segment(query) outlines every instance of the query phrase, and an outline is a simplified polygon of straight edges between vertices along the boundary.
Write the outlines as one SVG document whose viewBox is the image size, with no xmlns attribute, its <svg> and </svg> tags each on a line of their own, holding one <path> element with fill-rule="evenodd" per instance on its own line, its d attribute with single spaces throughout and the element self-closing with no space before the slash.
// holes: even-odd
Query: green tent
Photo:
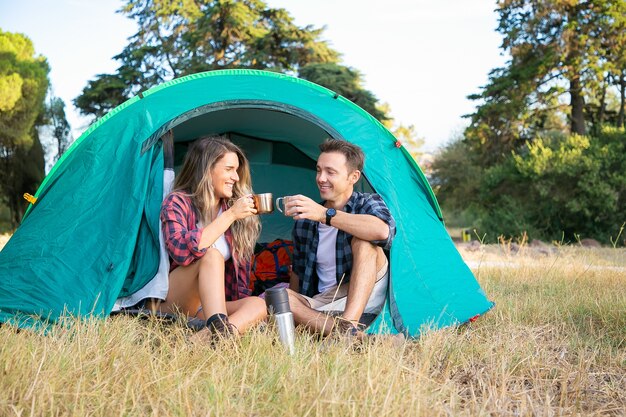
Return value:
<svg viewBox="0 0 626 417">
<path fill-rule="evenodd" d="M 163 194 L 163 168 L 162 136 L 171 129 L 174 134 L 176 162 L 179 166 L 190 141 L 202 136 L 224 133 L 243 148 L 250 159 L 255 192 L 271 192 L 276 196 L 300 193 L 319 200 L 315 180 L 315 162 L 319 152 L 318 144 L 328 137 L 346 140 L 361 146 L 366 154 L 364 177 L 357 189 L 378 192 L 388 205 L 399 227 L 390 254 L 390 287 L 385 308 L 368 330 L 373 333 L 397 333 L 416 335 L 426 326 L 441 327 L 463 323 L 493 307 L 445 231 L 439 207 L 426 179 L 408 152 L 380 123 L 353 103 L 329 90 L 298 78 L 275 73 L 249 70 L 224 70 L 191 75 L 159 85 L 125 102 L 90 127 L 61 158 L 39 188 L 36 203 L 30 206 L 19 228 L 0 254 L 0 322 L 10 321 L 24 327 L 38 323 L 37 317 L 55 320 L 64 315 L 109 315 L 117 299 L 135 293 L 154 277 L 159 263 L 159 209 Z M 262 241 L 290 237 L 292 220 L 276 212 L 262 216 Z"/>
</svg>

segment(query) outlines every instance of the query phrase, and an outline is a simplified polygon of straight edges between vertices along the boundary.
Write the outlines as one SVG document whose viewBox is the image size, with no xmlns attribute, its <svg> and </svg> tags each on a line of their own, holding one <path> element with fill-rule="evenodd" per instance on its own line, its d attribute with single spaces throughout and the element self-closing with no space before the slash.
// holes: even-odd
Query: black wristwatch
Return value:
<svg viewBox="0 0 626 417">
<path fill-rule="evenodd" d="M 332 208 L 328 208 L 326 212 L 326 219 L 325 223 L 327 226 L 331 226 L 331 220 L 336 214 L 336 209 Z"/>
</svg>

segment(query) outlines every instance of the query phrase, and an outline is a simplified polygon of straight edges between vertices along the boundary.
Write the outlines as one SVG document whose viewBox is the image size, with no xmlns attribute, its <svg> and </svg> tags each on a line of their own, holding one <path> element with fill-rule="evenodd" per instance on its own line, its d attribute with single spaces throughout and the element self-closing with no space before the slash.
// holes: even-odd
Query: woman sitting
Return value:
<svg viewBox="0 0 626 417">
<path fill-rule="evenodd" d="M 167 249 L 171 258 L 172 267 L 169 276 L 169 291 L 166 299 L 160 307 L 163 312 L 180 313 L 206 320 L 208 332 L 215 335 L 232 336 L 244 333 L 250 326 L 266 317 L 265 302 L 257 297 L 249 297 L 249 267 L 255 243 L 260 233 L 260 223 L 253 204 L 249 164 L 241 149 L 224 137 L 209 137 L 197 140 L 189 148 L 180 173 L 176 179 L 172 193 L 164 200 L 161 210 L 161 220 Z"/>
</svg>

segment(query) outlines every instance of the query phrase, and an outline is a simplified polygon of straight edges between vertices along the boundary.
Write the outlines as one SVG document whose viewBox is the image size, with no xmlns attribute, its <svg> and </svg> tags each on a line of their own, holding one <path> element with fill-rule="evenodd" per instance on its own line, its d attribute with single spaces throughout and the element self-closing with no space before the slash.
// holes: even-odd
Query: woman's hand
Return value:
<svg viewBox="0 0 626 417">
<path fill-rule="evenodd" d="M 234 203 L 227 211 L 232 213 L 235 220 L 239 220 L 253 215 L 257 214 L 257 211 L 254 207 L 254 201 L 251 195 L 246 195 L 236 200 Z"/>
</svg>

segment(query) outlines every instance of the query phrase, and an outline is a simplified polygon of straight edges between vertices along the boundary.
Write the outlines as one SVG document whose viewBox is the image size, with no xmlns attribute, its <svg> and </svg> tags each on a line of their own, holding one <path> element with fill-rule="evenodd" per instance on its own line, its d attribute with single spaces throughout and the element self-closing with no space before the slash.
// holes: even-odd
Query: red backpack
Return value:
<svg viewBox="0 0 626 417">
<path fill-rule="evenodd" d="M 258 295 L 277 284 L 283 282 L 289 282 L 291 268 L 293 256 L 293 242 L 288 240 L 277 239 L 271 242 L 258 244 L 262 247 L 254 256 L 252 261 L 249 285 L 253 295 Z"/>
</svg>

